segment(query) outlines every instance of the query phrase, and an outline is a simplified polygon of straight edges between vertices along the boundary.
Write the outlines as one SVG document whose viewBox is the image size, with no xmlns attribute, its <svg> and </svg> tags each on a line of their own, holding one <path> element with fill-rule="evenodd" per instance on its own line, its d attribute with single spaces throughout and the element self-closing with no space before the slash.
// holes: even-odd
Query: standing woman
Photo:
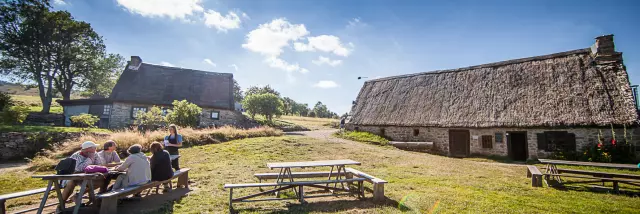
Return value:
<svg viewBox="0 0 640 214">
<path fill-rule="evenodd" d="M 171 155 L 179 155 L 178 149 L 183 146 L 182 145 L 183 140 L 182 136 L 177 133 L 177 129 L 175 125 L 172 123 L 169 127 L 169 135 L 164 137 L 165 148 L 169 153 Z M 175 159 L 171 161 L 171 165 L 176 171 L 180 169 L 179 165 L 178 158 Z"/>
</svg>

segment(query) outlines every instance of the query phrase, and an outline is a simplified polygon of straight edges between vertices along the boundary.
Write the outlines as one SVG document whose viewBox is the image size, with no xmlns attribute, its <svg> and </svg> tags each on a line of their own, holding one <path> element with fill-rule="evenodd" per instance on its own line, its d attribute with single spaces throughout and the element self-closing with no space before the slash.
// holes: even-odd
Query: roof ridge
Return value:
<svg viewBox="0 0 640 214">
<path fill-rule="evenodd" d="M 544 55 L 530 57 L 514 59 L 477 65 L 452 69 L 438 70 L 408 74 L 399 75 L 380 78 L 366 81 L 365 83 L 372 82 L 384 81 L 393 79 L 402 78 L 412 77 L 421 75 L 438 74 L 467 71 L 475 69 L 493 67 L 521 63 L 525 62 L 543 60 L 577 54 L 590 52 L 590 48 L 584 48 L 580 49 Z"/>
<path fill-rule="evenodd" d="M 181 70 L 183 70 L 193 72 L 199 72 L 207 74 L 222 75 L 234 75 L 231 73 L 216 72 L 210 71 L 206 71 L 193 69 L 187 68 L 177 67 L 167 66 L 155 64 L 147 63 L 143 62 L 142 64 L 150 66 L 160 67 L 168 69 Z"/>
</svg>

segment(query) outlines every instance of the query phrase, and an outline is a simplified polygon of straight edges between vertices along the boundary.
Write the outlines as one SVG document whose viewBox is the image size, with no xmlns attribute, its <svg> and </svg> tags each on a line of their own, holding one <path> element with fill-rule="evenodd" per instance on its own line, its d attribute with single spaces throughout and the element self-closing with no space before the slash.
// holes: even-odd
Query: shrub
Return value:
<svg viewBox="0 0 640 214">
<path fill-rule="evenodd" d="M 0 92 L 0 109 L 3 109 L 8 106 L 13 106 L 14 104 L 14 102 L 9 94 L 5 92 Z"/>
<path fill-rule="evenodd" d="M 351 140 L 362 142 L 366 142 L 375 144 L 380 145 L 387 145 L 389 141 L 386 138 L 376 135 L 372 133 L 359 131 L 340 131 L 333 134 L 336 137 Z"/>
<path fill-rule="evenodd" d="M 141 111 L 136 114 L 137 116 L 135 123 L 150 126 L 159 126 L 164 124 L 165 123 L 165 119 L 160 108 L 156 106 L 154 106 L 147 112 L 145 112 Z"/>
<path fill-rule="evenodd" d="M 166 117 L 167 122 L 183 127 L 197 127 L 199 122 L 200 116 L 202 109 L 196 105 L 185 100 L 179 101 L 175 100 L 172 104 L 173 106 L 173 110 L 169 110 L 169 112 Z"/>
<path fill-rule="evenodd" d="M 96 116 L 89 114 L 83 113 L 83 114 L 72 116 L 69 118 L 71 121 L 75 126 L 84 127 L 94 128 L 96 123 L 99 121 L 99 118 Z"/>
<path fill-rule="evenodd" d="M 5 106 L 2 112 L 1 113 L 2 122 L 6 124 L 20 124 L 24 122 L 30 111 L 29 107 L 25 106 Z"/>
</svg>

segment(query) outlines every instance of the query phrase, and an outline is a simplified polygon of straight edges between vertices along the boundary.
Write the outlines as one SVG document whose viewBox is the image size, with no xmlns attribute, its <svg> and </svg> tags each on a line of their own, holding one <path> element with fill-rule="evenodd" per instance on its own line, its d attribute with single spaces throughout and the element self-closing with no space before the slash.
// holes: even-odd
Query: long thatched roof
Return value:
<svg viewBox="0 0 640 214">
<path fill-rule="evenodd" d="M 456 127 L 518 127 L 616 125 L 636 123 L 638 117 L 627 73 L 621 59 L 621 53 L 594 55 L 593 50 L 588 48 L 548 55 L 462 68 L 390 77 L 372 80 L 365 82 L 352 109 L 350 123 L 358 125 Z"/>
</svg>

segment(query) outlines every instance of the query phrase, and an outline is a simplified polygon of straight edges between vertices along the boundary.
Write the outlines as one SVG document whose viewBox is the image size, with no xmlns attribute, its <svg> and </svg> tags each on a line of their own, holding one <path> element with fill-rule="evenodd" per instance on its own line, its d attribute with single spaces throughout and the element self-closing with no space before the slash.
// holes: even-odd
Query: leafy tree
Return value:
<svg viewBox="0 0 640 214">
<path fill-rule="evenodd" d="M 327 107 L 322 102 L 318 101 L 315 105 L 312 111 L 314 112 L 316 117 L 325 118 L 330 117 L 330 115 Z"/>
<path fill-rule="evenodd" d="M 302 116 L 308 116 L 308 114 L 310 110 L 308 107 L 308 104 L 296 103 L 295 102 L 292 109 L 292 113 L 295 114 Z"/>
<path fill-rule="evenodd" d="M 151 126 L 159 126 L 165 123 L 165 118 L 162 114 L 162 109 L 156 106 L 152 106 L 147 112 L 142 111 L 140 111 L 136 114 L 137 116 L 135 122 L 137 124 L 141 124 Z"/>
<path fill-rule="evenodd" d="M 258 114 L 263 115 L 271 122 L 274 115 L 279 117 L 282 113 L 283 104 L 281 99 L 276 95 L 272 93 L 263 93 L 261 94 L 253 94 L 246 96 L 243 102 L 243 107 L 248 111 L 252 118 L 255 118 L 255 115 Z"/>
<path fill-rule="evenodd" d="M 198 106 L 185 100 L 180 101 L 174 100 L 172 104 L 173 106 L 173 110 L 169 110 L 166 118 L 167 122 L 183 127 L 197 127 L 199 122 L 202 109 Z"/>
<path fill-rule="evenodd" d="M 314 111 L 309 111 L 307 115 L 309 117 L 316 117 L 316 115 Z"/>
<path fill-rule="evenodd" d="M 29 107 L 25 106 L 5 106 L 3 109 L 1 116 L 2 120 L 3 123 L 8 124 L 20 124 L 24 122 L 29 113 Z"/>
<path fill-rule="evenodd" d="M 267 86 L 261 87 L 253 86 L 248 88 L 245 93 L 245 97 L 251 95 L 257 94 L 270 93 L 274 94 L 278 97 L 280 97 L 280 93 L 278 92 L 269 85 L 265 85 Z"/>
<path fill-rule="evenodd" d="M 85 76 L 86 80 L 81 86 L 83 90 L 81 93 L 82 96 L 89 97 L 95 95 L 103 97 L 108 97 L 122 72 L 125 65 L 125 59 L 121 55 L 117 54 L 109 54 L 105 57 L 98 58 L 95 69 L 91 71 L 89 75 Z"/>
<path fill-rule="evenodd" d="M 77 125 L 81 127 L 87 127 L 91 128 L 95 127 L 95 125 L 99 120 L 99 118 L 97 116 L 89 114 L 83 113 L 83 114 L 72 116 L 69 118 L 73 124 Z"/>
<path fill-rule="evenodd" d="M 237 102 L 242 102 L 243 98 L 242 91 L 240 86 L 236 80 L 234 79 L 233 93 L 234 99 Z"/>
<path fill-rule="evenodd" d="M 292 114 L 294 107 L 292 106 L 296 105 L 296 102 L 290 98 L 289 97 L 285 97 L 282 99 L 283 103 L 283 111 L 284 115 L 287 115 Z"/>
</svg>

